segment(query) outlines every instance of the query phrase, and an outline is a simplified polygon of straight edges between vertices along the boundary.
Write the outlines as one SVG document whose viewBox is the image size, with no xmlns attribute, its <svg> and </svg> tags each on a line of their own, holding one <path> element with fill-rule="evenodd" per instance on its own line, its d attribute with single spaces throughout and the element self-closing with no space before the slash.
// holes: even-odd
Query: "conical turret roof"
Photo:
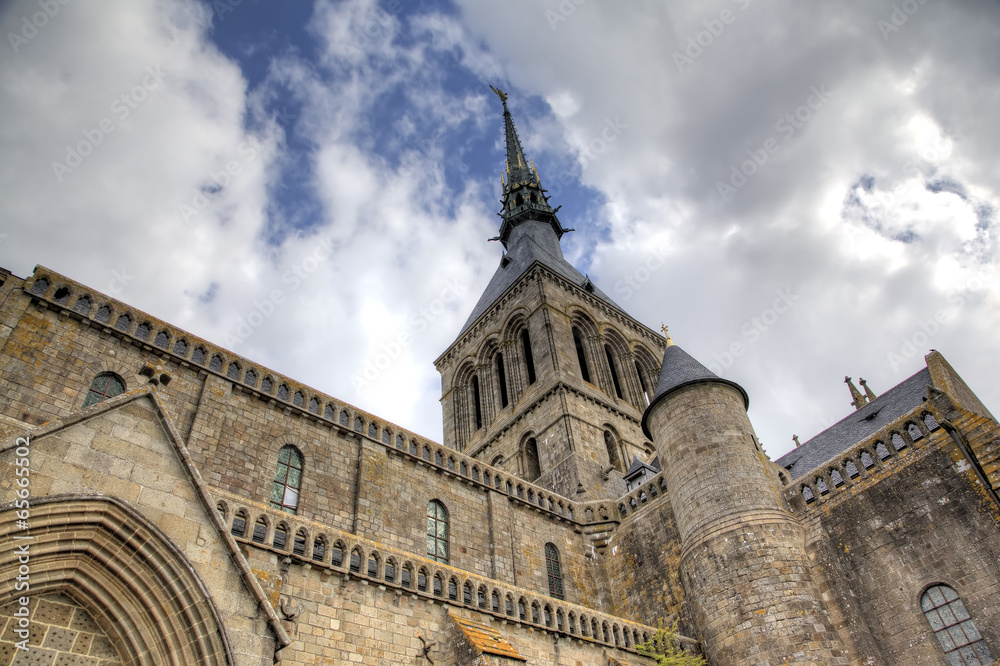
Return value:
<svg viewBox="0 0 1000 666">
<path fill-rule="evenodd" d="M 653 397 L 643 416 L 642 423 L 643 430 L 647 437 L 652 437 L 648 429 L 647 420 L 653 408 L 659 401 L 675 391 L 688 386 L 701 383 L 720 383 L 727 384 L 737 389 L 743 397 L 745 406 L 749 407 L 749 397 L 745 390 L 733 381 L 725 379 L 719 377 L 675 344 L 670 344 L 665 351 L 660 373 Z"/>
</svg>

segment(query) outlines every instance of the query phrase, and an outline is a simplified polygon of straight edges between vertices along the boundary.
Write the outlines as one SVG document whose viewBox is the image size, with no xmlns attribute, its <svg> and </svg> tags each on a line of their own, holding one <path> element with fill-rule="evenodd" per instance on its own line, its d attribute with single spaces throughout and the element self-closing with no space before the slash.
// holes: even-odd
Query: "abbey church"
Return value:
<svg viewBox="0 0 1000 666">
<path fill-rule="evenodd" d="M 504 95 L 500 90 L 506 144 L 499 265 L 464 326 L 434 362 L 441 376 L 444 442 L 432 442 L 39 265 L 26 279 L 0 270 L 0 665 L 80 666 L 409 664 L 472 665 L 654 666 L 638 648 L 676 620 L 680 646 L 713 666 L 799 664 L 838 666 L 993 664 L 1000 655 L 1000 425 L 939 351 L 931 351 L 908 379 L 878 395 L 847 380 L 855 404 L 843 419 L 774 462 L 762 450 L 746 412 L 752 395 L 733 381 L 717 376 L 664 335 L 635 320 L 562 256 L 564 228 L 520 142 Z"/>
</svg>

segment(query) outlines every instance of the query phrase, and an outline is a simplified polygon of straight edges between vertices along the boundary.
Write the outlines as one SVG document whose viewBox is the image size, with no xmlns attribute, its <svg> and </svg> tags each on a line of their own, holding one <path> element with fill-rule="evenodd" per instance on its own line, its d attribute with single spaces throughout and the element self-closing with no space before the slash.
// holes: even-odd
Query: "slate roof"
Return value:
<svg viewBox="0 0 1000 666">
<path fill-rule="evenodd" d="M 743 396 L 745 405 L 749 406 L 749 399 L 745 390 L 734 382 L 717 376 L 675 344 L 671 344 L 666 349 L 654 395 L 642 418 L 642 428 L 647 437 L 652 438 L 647 426 L 647 418 L 655 404 L 669 393 L 688 385 L 706 382 L 719 382 L 728 384 L 738 389 Z"/>
<path fill-rule="evenodd" d="M 511 233 L 508 246 L 509 250 L 505 256 L 510 262 L 502 261 L 468 319 L 462 327 L 462 333 L 494 304 L 508 288 L 537 261 L 545 265 L 558 274 L 578 285 L 583 285 L 587 278 L 566 261 L 562 253 L 556 233 L 550 224 L 535 220 L 528 220 L 519 223 Z M 618 310 L 624 312 L 612 299 L 595 286 L 592 293 L 597 297 Z"/>
<path fill-rule="evenodd" d="M 643 462 L 635 455 L 630 466 L 624 475 L 624 480 L 629 481 L 633 475 L 634 476 L 638 474 L 641 469 L 648 469 L 654 474 L 661 472 L 661 467 L 657 456 L 649 463 Z"/>
<path fill-rule="evenodd" d="M 776 462 L 790 471 L 792 479 L 798 478 L 894 421 L 921 404 L 926 396 L 926 387 L 933 384 L 929 370 L 925 368 L 861 408 L 780 458 Z"/>
</svg>

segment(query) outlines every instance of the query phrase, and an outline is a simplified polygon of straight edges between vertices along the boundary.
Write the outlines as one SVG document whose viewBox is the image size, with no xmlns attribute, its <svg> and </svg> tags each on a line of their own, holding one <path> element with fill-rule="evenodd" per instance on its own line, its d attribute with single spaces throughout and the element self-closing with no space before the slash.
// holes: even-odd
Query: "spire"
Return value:
<svg viewBox="0 0 1000 666">
<path fill-rule="evenodd" d="M 860 383 L 864 390 L 867 398 L 868 402 L 875 400 L 876 396 L 870 388 L 869 388 L 865 379 L 861 378 Z"/>
<path fill-rule="evenodd" d="M 851 377 L 845 376 L 845 383 L 847 383 L 852 396 L 852 405 L 855 406 L 856 410 L 860 410 L 866 403 L 866 399 L 860 392 L 853 383 Z"/>
<path fill-rule="evenodd" d="M 502 101 L 505 130 L 506 152 L 506 162 L 504 171 L 501 176 L 503 192 L 502 211 L 500 215 L 503 219 L 499 236 L 500 241 L 507 247 L 507 242 L 513 228 L 523 221 L 533 219 L 551 224 L 558 240 L 565 231 L 555 215 L 558 208 L 554 210 L 549 206 L 546 190 L 542 188 L 537 169 L 525 156 L 511 115 L 507 105 L 508 96 L 502 90 L 490 86 Z"/>
</svg>

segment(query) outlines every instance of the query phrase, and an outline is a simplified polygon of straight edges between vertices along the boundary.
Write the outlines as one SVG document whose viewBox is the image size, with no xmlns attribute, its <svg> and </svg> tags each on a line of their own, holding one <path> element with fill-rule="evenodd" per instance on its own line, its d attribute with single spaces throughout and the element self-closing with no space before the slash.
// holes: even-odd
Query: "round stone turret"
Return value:
<svg viewBox="0 0 1000 666">
<path fill-rule="evenodd" d="M 682 542 L 681 575 L 696 627 L 711 664 L 849 663 L 811 576 L 802 528 L 786 510 L 778 485 L 767 470 L 769 464 L 756 439 L 746 411 L 750 400 L 738 384 L 718 377 L 674 344 L 665 353 L 656 392 L 643 418 L 643 430 L 656 446 Z"/>
</svg>

